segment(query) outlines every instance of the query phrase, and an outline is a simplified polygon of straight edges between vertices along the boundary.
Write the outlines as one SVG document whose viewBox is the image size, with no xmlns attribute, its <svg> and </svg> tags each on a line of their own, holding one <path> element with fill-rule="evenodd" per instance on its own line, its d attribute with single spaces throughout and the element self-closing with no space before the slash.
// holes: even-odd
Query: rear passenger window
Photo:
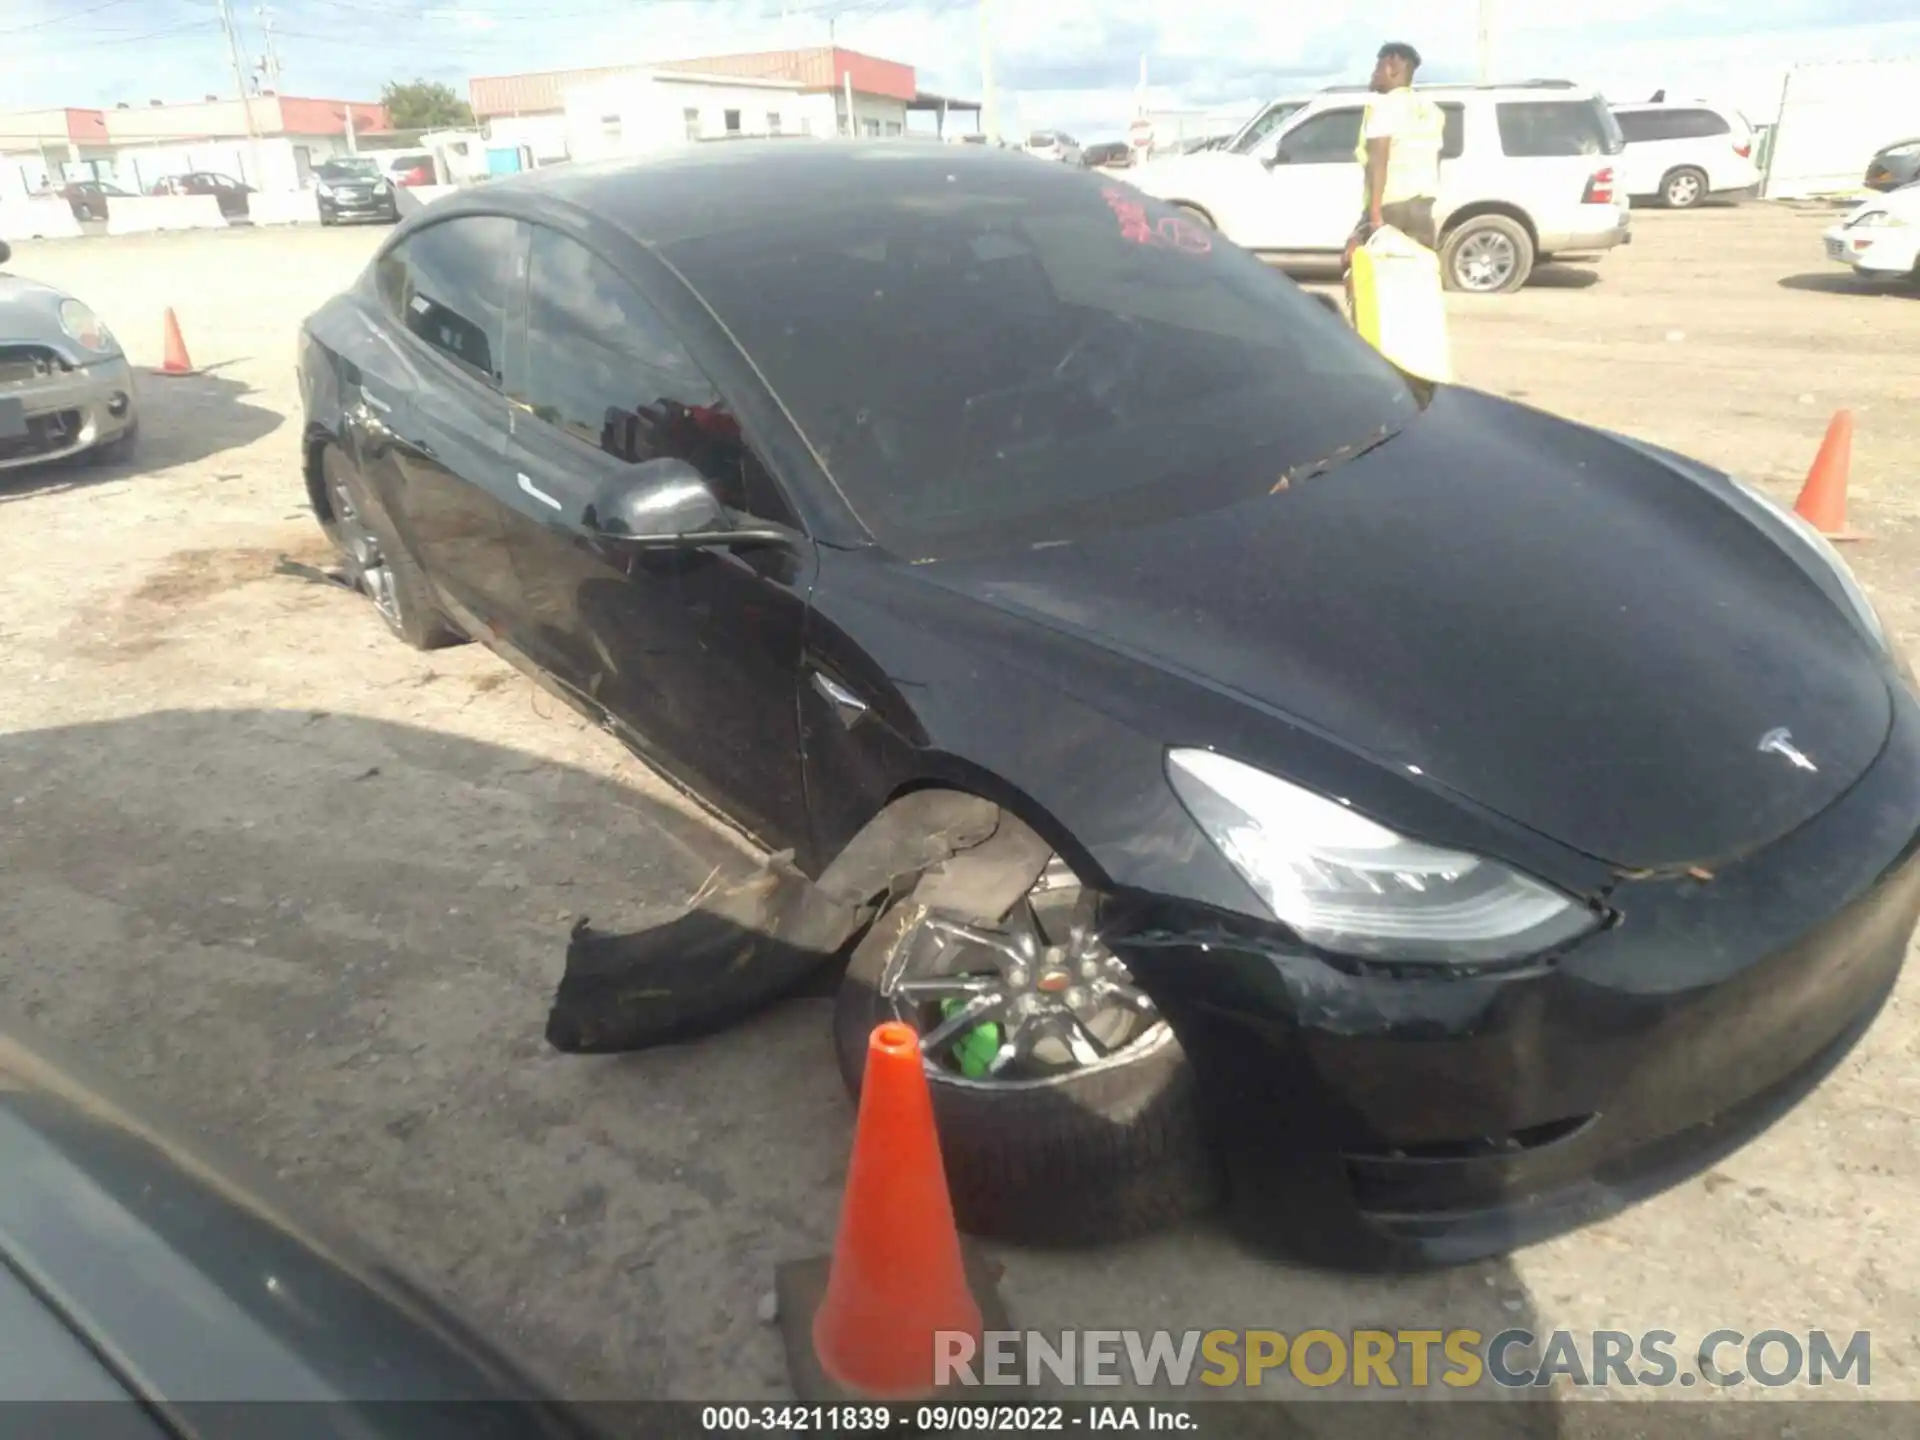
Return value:
<svg viewBox="0 0 1920 1440">
<path fill-rule="evenodd" d="M 1678 138 L 1708 138 L 1731 134 L 1731 127 L 1725 118 L 1709 110 L 1685 110 L 1674 112 L 1674 119 Z"/>
<path fill-rule="evenodd" d="M 1444 131 L 1441 160 L 1457 158 L 1464 153 L 1465 110 L 1463 105 L 1453 102 L 1442 102 L 1439 107 L 1443 115 Z"/>
<path fill-rule="evenodd" d="M 1628 143 L 1642 143 L 1683 139 L 1708 138 L 1729 135 L 1732 127 L 1725 117 L 1711 110 L 1699 109 L 1672 109 L 1652 111 L 1630 111 L 1615 116 Z"/>
<path fill-rule="evenodd" d="M 1594 104 L 1578 101 L 1498 102 L 1496 112 L 1503 153 L 1511 157 L 1526 158 L 1593 156 L 1607 154 L 1608 140 L 1603 120 Z"/>
<path fill-rule="evenodd" d="M 497 386 L 500 382 L 506 304 L 517 239 L 517 222 L 503 217 L 471 216 L 444 221 L 421 230 L 379 260 L 376 276 L 380 297 L 411 333 L 476 378 Z"/>
<path fill-rule="evenodd" d="M 1662 133 L 1660 122 L 1662 118 L 1659 112 L 1631 112 L 1616 112 L 1616 119 L 1626 143 L 1644 143 L 1669 138 Z"/>
</svg>

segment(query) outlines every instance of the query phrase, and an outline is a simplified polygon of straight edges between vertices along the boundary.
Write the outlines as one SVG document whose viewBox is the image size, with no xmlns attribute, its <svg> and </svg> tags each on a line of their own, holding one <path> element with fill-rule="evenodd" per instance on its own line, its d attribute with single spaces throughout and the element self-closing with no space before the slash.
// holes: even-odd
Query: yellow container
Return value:
<svg viewBox="0 0 1920 1440">
<path fill-rule="evenodd" d="M 1385 226 L 1355 251 L 1351 267 L 1355 325 L 1361 336 L 1401 369 L 1431 381 L 1447 383 L 1452 381 L 1451 354 L 1438 256 L 1399 230 Z"/>
</svg>

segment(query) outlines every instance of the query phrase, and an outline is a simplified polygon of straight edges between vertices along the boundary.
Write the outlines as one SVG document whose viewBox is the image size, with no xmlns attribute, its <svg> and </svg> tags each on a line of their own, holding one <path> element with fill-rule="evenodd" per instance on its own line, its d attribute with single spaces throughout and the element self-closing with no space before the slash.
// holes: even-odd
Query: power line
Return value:
<svg viewBox="0 0 1920 1440">
<path fill-rule="evenodd" d="M 21 26 L 0 30 L 0 35 L 18 34 L 71 23 L 72 21 L 124 3 L 129 3 L 129 0 L 100 0 L 100 3 L 66 14 Z"/>
<path fill-rule="evenodd" d="M 211 20 L 193 22 L 137 35 L 115 35 L 110 38 L 102 38 L 68 41 L 62 41 L 61 50 L 142 43 L 184 35 L 202 33 L 216 28 L 218 22 Z"/>
</svg>

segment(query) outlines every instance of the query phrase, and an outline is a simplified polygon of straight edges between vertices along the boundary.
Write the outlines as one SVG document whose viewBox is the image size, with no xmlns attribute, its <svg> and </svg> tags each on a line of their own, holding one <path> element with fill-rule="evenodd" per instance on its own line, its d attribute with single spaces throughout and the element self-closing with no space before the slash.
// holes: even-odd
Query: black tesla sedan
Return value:
<svg viewBox="0 0 1920 1440">
<path fill-rule="evenodd" d="M 446 200 L 396 230 L 355 285 L 310 317 L 300 343 L 311 503 L 388 626 L 417 647 L 480 638 L 608 727 L 709 807 L 813 878 L 863 844 L 878 914 L 848 959 L 836 1021 L 849 1084 L 871 1023 L 895 1015 L 920 1025 L 958 1215 L 976 1233 L 1094 1239 L 1171 1220 L 1228 1195 L 1250 1233 L 1335 1264 L 1437 1264 L 1499 1251 L 1614 1209 L 1755 1133 L 1843 1054 L 1889 993 L 1920 912 L 1920 696 L 1883 623 L 1828 544 L 1756 491 L 1691 459 L 1464 388 L 1411 382 L 1287 279 L 1111 178 L 977 148 L 749 144 L 515 177 Z"/>
</svg>

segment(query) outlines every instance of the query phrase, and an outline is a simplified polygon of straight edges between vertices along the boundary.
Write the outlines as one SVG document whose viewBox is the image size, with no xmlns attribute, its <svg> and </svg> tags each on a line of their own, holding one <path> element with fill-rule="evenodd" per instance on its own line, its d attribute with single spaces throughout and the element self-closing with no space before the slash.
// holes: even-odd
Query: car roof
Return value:
<svg viewBox="0 0 1920 1440">
<path fill-rule="evenodd" d="M 701 144 L 645 156 L 542 168 L 496 179 L 435 204 L 435 212 L 502 210 L 536 222 L 554 202 L 611 224 L 643 244 L 659 246 L 758 224 L 778 230 L 798 206 L 810 209 L 871 203 L 878 195 L 905 201 L 945 191 L 962 171 L 972 184 L 990 183 L 1012 197 L 1048 184 L 1070 183 L 1077 173 L 1068 167 L 1036 167 L 1020 150 L 983 146 L 912 145 L 872 140 L 743 139 L 723 144 Z"/>
<path fill-rule="evenodd" d="M 1685 101 L 1651 101 L 1614 103 L 1609 106 L 1616 112 L 1639 112 L 1669 110 L 1704 110 L 1725 114 L 1735 114 L 1733 107 L 1715 102 L 1703 100 Z"/>
<path fill-rule="evenodd" d="M 1535 97 L 1547 94 L 1575 99 L 1589 99 L 1598 93 L 1591 87 L 1568 80 L 1550 79 L 1529 80 L 1482 84 L 1465 82 L 1455 83 L 1419 83 L 1412 87 L 1421 93 L 1480 94 L 1495 96 L 1525 95 Z M 1356 84 L 1328 87 L 1314 93 L 1312 99 L 1372 94 L 1371 86 Z"/>
</svg>

